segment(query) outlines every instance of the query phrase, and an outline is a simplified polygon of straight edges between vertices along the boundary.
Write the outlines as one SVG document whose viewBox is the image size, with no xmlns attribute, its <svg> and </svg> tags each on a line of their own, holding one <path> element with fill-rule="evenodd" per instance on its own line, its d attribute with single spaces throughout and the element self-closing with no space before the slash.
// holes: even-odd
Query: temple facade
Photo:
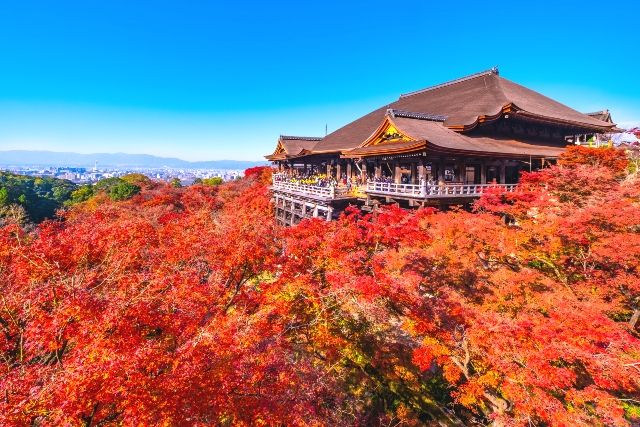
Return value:
<svg viewBox="0 0 640 427">
<path fill-rule="evenodd" d="M 515 191 L 521 170 L 536 170 L 554 162 L 568 144 L 577 142 L 577 135 L 604 135 L 612 132 L 616 126 L 611 120 L 592 114 L 583 114 L 545 96 L 501 77 L 495 68 L 490 70 L 403 95 L 399 99 L 372 112 L 323 137 L 281 136 L 273 153 L 265 156 L 277 169 L 272 187 L 277 220 L 283 224 L 294 224 L 306 217 L 335 218 L 348 204 L 356 204 L 368 209 L 374 209 L 381 204 L 394 203 L 407 207 L 469 204 L 490 187 L 502 191 Z"/>
</svg>

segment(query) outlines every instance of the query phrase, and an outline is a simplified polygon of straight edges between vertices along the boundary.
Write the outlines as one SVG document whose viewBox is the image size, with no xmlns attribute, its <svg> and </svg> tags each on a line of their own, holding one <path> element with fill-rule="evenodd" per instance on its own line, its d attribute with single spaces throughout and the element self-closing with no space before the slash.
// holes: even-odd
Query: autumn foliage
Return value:
<svg viewBox="0 0 640 427">
<path fill-rule="evenodd" d="M 146 182 L 140 193 L 125 201 L 95 198 L 79 204 L 29 233 L 13 223 L 0 228 L 0 351 L 3 363 L 0 378 L 0 425 L 476 425 L 631 425 L 640 418 L 640 185 L 625 175 L 624 156 L 613 149 L 571 149 L 556 166 L 523 175 L 520 192 L 487 194 L 476 205 L 474 212 L 388 209 L 367 216 L 352 208 L 337 221 L 306 220 L 296 227 L 282 228 L 274 224 L 268 192 L 270 169 L 249 170 L 244 179 L 214 187 L 203 185 L 180 188 Z"/>
</svg>

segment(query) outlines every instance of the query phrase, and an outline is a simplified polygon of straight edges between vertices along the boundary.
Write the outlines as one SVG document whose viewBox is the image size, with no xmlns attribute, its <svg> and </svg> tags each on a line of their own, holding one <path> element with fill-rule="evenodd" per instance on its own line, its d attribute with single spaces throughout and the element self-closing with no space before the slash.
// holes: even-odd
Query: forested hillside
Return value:
<svg viewBox="0 0 640 427">
<path fill-rule="evenodd" d="M 625 154 L 612 149 L 571 148 L 557 166 L 522 176 L 520 192 L 485 194 L 473 212 L 387 209 L 370 216 L 354 210 L 336 221 L 307 220 L 292 228 L 275 226 L 267 188 L 271 171 L 267 168 L 248 169 L 244 179 L 216 186 L 196 185 L 184 188 L 148 181 L 135 183 L 141 189 L 126 200 L 89 193 L 55 220 L 46 221 L 30 232 L 10 220 L 0 230 L 0 352 L 3 362 L 0 377 L 0 425 L 368 425 L 625 426 L 640 422 L 640 187 L 638 178 L 628 175 Z"/>
<path fill-rule="evenodd" d="M 56 210 L 62 207 L 77 186 L 70 181 L 46 177 L 34 177 L 14 174 L 0 171 L 0 220 L 6 216 L 14 217 L 22 215 L 24 219 L 39 222 L 46 218 L 54 217 Z"/>
</svg>

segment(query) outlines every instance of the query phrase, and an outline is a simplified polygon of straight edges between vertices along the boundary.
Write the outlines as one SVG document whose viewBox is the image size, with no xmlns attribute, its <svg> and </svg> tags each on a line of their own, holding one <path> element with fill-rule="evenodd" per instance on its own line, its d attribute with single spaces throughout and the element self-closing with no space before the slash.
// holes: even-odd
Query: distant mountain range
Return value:
<svg viewBox="0 0 640 427">
<path fill-rule="evenodd" d="M 267 162 L 230 160 L 219 160 L 190 162 L 176 158 L 161 157 L 143 154 L 107 153 L 84 154 L 68 152 L 34 151 L 24 150 L 0 151 L 0 166 L 59 166 L 82 167 L 93 167 L 96 161 L 99 167 L 140 168 L 160 168 L 165 167 L 174 168 L 197 169 L 244 169 L 255 166 L 266 165 Z"/>
</svg>

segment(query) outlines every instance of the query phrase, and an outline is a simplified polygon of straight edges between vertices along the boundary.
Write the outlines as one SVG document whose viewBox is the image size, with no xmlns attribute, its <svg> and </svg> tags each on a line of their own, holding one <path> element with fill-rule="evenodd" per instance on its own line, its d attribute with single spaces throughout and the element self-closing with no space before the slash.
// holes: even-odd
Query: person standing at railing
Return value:
<svg viewBox="0 0 640 427">
<path fill-rule="evenodd" d="M 429 177 L 429 178 L 425 184 L 426 187 L 425 192 L 427 194 L 434 194 L 435 182 L 432 177 Z"/>
</svg>

